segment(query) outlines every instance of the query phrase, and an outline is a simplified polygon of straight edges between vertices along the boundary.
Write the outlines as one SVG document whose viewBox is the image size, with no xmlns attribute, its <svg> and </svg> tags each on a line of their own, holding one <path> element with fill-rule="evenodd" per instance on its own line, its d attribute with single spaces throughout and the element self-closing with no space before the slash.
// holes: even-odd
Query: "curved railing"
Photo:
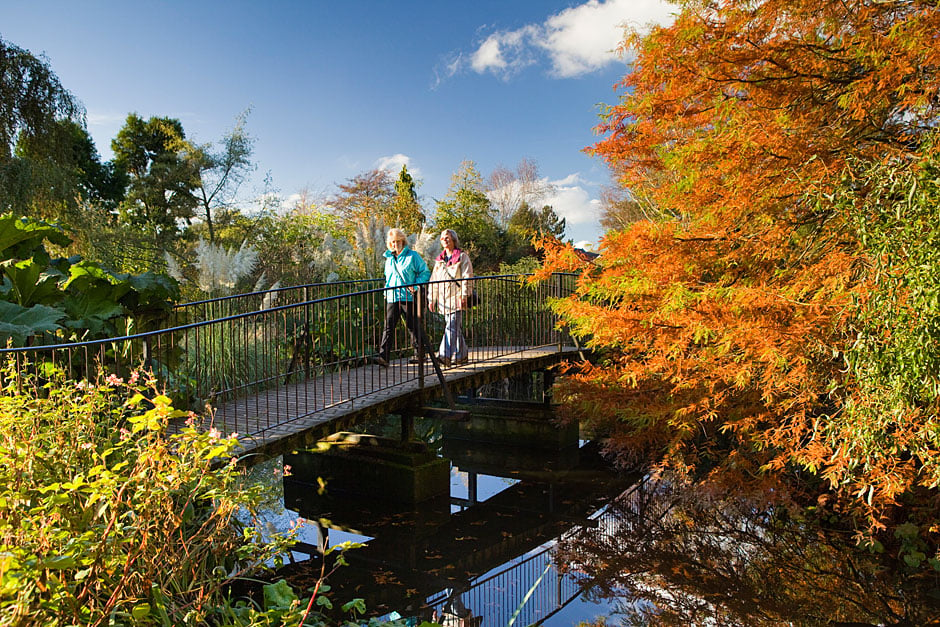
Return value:
<svg viewBox="0 0 940 627">
<path fill-rule="evenodd" d="M 0 349 L 0 356 L 15 360 L 17 385 L 42 385 L 55 370 L 77 379 L 93 380 L 103 372 L 123 377 L 138 367 L 151 372 L 172 397 L 176 406 L 200 410 L 208 403 L 217 407 L 226 403 L 254 404 L 248 413 L 266 416 L 265 422 L 230 426 L 229 431 L 257 433 L 362 395 L 360 379 L 351 380 L 343 374 L 368 364 L 377 347 L 384 323 L 385 288 L 379 287 L 349 292 L 347 283 L 315 293 L 312 286 L 284 289 L 280 305 L 264 301 L 263 293 L 190 304 L 178 308 L 176 327 L 91 342 Z M 568 337 L 559 331 L 547 301 L 570 293 L 574 286 L 574 275 L 560 274 L 532 286 L 515 274 L 472 278 L 480 302 L 465 316 L 464 331 L 474 360 L 483 361 L 531 347 L 568 344 Z M 394 362 L 391 368 L 371 368 L 370 392 L 424 377 L 424 368 L 397 367 Z M 442 332 L 442 317 L 424 310 L 421 322 L 432 347 L 436 347 Z M 406 363 L 412 347 L 403 325 L 399 325 L 391 357 Z M 229 306 L 223 317 L 205 319 L 206 315 L 219 311 Z M 311 383 L 322 387 L 311 392 Z M 260 408 L 262 403 L 278 405 Z"/>
</svg>

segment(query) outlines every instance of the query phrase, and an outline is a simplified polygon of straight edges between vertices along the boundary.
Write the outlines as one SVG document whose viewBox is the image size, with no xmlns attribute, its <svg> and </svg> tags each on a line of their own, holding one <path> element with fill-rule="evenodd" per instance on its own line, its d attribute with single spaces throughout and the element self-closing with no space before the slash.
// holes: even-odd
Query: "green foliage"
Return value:
<svg viewBox="0 0 940 627">
<path fill-rule="evenodd" d="M 407 166 L 403 165 L 399 177 L 394 185 L 394 197 L 385 220 L 388 225 L 404 229 L 408 233 L 419 233 L 426 220 L 418 200 L 415 181 L 408 171 Z"/>
<path fill-rule="evenodd" d="M 193 191 L 200 185 L 199 162 L 190 143 L 186 140 L 182 125 L 178 119 L 152 117 L 146 121 L 135 114 L 130 114 L 112 143 L 117 168 L 128 174 L 130 181 L 125 199 L 120 208 L 120 217 L 122 221 L 145 230 L 162 247 L 169 248 L 179 234 L 179 221 L 192 219 L 198 201 Z"/>
<path fill-rule="evenodd" d="M 482 178 L 472 162 L 468 161 L 461 164 L 460 170 L 454 175 L 450 189 L 444 199 L 437 201 L 437 211 L 434 224 L 436 230 L 451 229 L 457 232 L 461 246 L 472 258 L 475 272 L 479 274 L 496 270 L 505 250 L 505 238 L 497 223 L 489 200 L 484 189 Z"/>
<path fill-rule="evenodd" d="M 14 144 L 21 134 L 35 141 L 55 139 L 56 122 L 63 119 L 80 120 L 83 114 L 83 108 L 62 85 L 47 63 L 21 48 L 0 39 L 0 168 L 7 165 L 11 157 Z"/>
<path fill-rule="evenodd" d="M 60 310 L 37 304 L 27 308 L 17 304 L 4 301 L 0 301 L 0 340 L 12 342 L 14 346 L 24 345 L 27 339 L 33 335 L 46 332 L 54 332 L 62 328 L 59 323 L 65 315 Z"/>
<path fill-rule="evenodd" d="M 186 417 L 151 387 L 142 388 L 136 372 L 127 383 L 111 375 L 97 387 L 60 380 L 34 394 L 20 394 L 8 387 L 0 398 L 0 623 L 7 625 L 59 625 L 110 624 L 199 625 L 238 618 L 227 625 L 277 625 L 256 608 L 251 612 L 228 597 L 227 587 L 233 580 L 279 559 L 290 543 L 285 535 L 262 541 L 258 530 L 237 520 L 263 498 L 263 486 L 245 484 L 239 466 L 229 462 L 238 442 L 184 426 L 171 435 L 166 431 L 169 421 Z M 278 608 L 277 619 L 298 621 L 297 603 L 291 608 Z"/>
<path fill-rule="evenodd" d="M 156 327 L 167 315 L 179 294 L 177 284 L 170 277 L 149 273 L 135 276 L 110 272 L 97 264 L 76 258 L 51 258 L 44 244 L 68 245 L 69 238 L 57 227 L 43 222 L 0 214 L 0 295 L 5 321 L 0 327 L 0 344 L 11 340 L 14 345 L 23 345 L 29 337 L 37 333 L 54 332 L 64 339 L 72 341 L 119 336 L 129 332 L 149 330 Z"/>
<path fill-rule="evenodd" d="M 566 219 L 558 217 L 551 206 L 547 205 L 543 206 L 541 210 L 537 211 L 524 202 L 510 218 L 507 228 L 507 257 L 511 259 L 518 259 L 538 256 L 532 240 L 550 236 L 560 240 L 564 238 L 566 226 Z"/>
<path fill-rule="evenodd" d="M 940 432 L 935 428 L 940 400 L 940 156 L 935 142 L 925 143 L 919 164 L 904 159 L 871 166 L 860 166 L 836 197 L 834 205 L 851 217 L 850 225 L 862 247 L 864 264 L 860 268 L 868 287 L 857 300 L 851 320 L 854 342 L 844 354 L 858 392 L 852 395 L 844 416 L 833 417 L 830 431 L 845 440 L 862 469 L 894 456 L 912 457 L 920 467 L 921 483 L 932 486 L 940 485 L 940 467 L 935 452 L 940 445 Z"/>
<path fill-rule="evenodd" d="M 16 157 L 20 171 L 15 206 L 29 207 L 32 216 L 64 222 L 70 226 L 81 224 L 83 211 L 89 211 L 89 204 L 112 211 L 123 198 L 127 181 L 126 174 L 115 169 L 112 162 L 102 163 L 92 138 L 84 127 L 70 119 L 57 121 L 55 132 L 58 139 L 53 142 L 22 135 L 16 145 Z"/>
</svg>

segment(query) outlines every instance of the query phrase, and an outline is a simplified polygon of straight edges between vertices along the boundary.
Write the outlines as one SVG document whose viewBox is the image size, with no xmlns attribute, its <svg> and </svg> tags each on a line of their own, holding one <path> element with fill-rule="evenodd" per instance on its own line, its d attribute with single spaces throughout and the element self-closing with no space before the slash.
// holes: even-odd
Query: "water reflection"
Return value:
<svg viewBox="0 0 940 627">
<path fill-rule="evenodd" d="M 329 580 L 337 603 L 360 597 L 375 616 L 392 612 L 451 625 L 568 625 L 616 610 L 618 622 L 637 625 L 940 625 L 940 589 L 936 572 L 910 568 L 886 556 L 858 549 L 851 532 L 838 529 L 839 521 L 812 521 L 789 514 L 794 510 L 769 505 L 760 492 L 743 495 L 716 484 L 692 485 L 676 479 L 614 473 L 593 444 L 564 441 L 560 446 L 533 447 L 454 437 L 439 425 L 423 426 L 431 450 L 451 460 L 450 493 L 409 507 L 334 491 L 321 494 L 319 477 L 297 474 L 284 480 L 283 506 L 298 514 L 283 514 L 284 521 L 299 516 L 319 524 L 334 542 L 349 539 L 367 541 L 366 547 L 348 553 L 349 564 Z M 312 587 L 321 570 L 317 557 L 299 561 L 280 572 L 301 591 Z M 307 527 L 308 545 L 317 544 L 314 524 Z M 779 488 L 768 486 L 768 495 L 779 496 Z M 598 605 L 582 605 L 583 596 Z"/>
<path fill-rule="evenodd" d="M 390 612 L 456 625 L 525 625 L 541 622 L 570 606 L 581 593 L 575 577 L 561 572 L 552 560 L 551 547 L 555 540 L 575 526 L 597 526 L 594 515 L 638 478 L 617 476 L 601 457 L 595 444 L 579 445 L 577 430 L 566 429 L 567 436 L 543 438 L 541 447 L 529 436 L 513 447 L 505 437 L 499 442 L 464 434 L 458 438 L 446 427 L 428 430 L 438 435 L 429 444 L 448 458 L 452 466 L 451 493 L 408 506 L 334 490 L 321 493 L 319 477 L 296 471 L 284 481 L 284 505 L 304 518 L 321 524 L 325 534 L 341 533 L 370 538 L 365 547 L 347 553 L 349 564 L 330 578 L 333 597 L 339 601 L 363 597 L 369 610 L 379 615 Z M 285 568 L 281 573 L 300 590 L 310 588 L 321 570 L 318 556 Z M 593 606 L 577 619 L 592 619 L 600 610 Z"/>
<path fill-rule="evenodd" d="M 621 600 L 620 613 L 628 625 L 931 625 L 940 622 L 940 589 L 936 572 L 910 569 L 885 556 L 858 549 L 851 533 L 792 517 L 784 509 L 768 507 L 752 494 L 749 498 L 674 481 L 651 479 L 618 496 L 604 512 L 597 529 L 578 529 L 565 536 L 557 547 L 556 559 L 580 576 L 581 584 L 596 597 Z"/>
</svg>

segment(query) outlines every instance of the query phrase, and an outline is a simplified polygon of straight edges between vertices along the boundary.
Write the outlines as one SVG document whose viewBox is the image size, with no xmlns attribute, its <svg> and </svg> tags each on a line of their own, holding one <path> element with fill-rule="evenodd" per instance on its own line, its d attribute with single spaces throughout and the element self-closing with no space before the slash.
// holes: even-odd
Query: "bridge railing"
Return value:
<svg viewBox="0 0 940 627">
<path fill-rule="evenodd" d="M 346 294 L 381 288 L 383 284 L 382 279 L 362 279 L 279 287 L 184 303 L 175 306 L 166 327 L 174 327 L 189 323 L 216 320 L 235 315 L 273 308 L 273 307 L 303 303 Z"/>
<path fill-rule="evenodd" d="M 207 402 L 215 406 L 243 403 L 244 424 L 225 425 L 228 431 L 257 434 L 368 392 L 372 392 L 422 378 L 424 369 L 406 365 L 412 349 L 403 324 L 398 327 L 391 357 L 400 361 L 386 369 L 375 367 L 364 370 L 366 378 L 343 376 L 366 365 L 377 349 L 384 324 L 386 290 L 380 287 L 349 292 L 340 287 L 340 293 L 272 306 L 261 297 L 254 309 L 205 320 L 219 303 L 189 305 L 192 320 L 180 317 L 176 326 L 151 332 L 88 342 L 0 350 L 0 357 L 16 360 L 16 385 L 41 385 L 57 370 L 74 379 L 94 380 L 102 373 L 125 377 L 134 369 L 150 371 L 180 407 L 201 410 Z M 534 286 L 515 275 L 484 276 L 472 279 L 480 302 L 465 315 L 464 332 L 474 360 L 485 360 L 537 346 L 568 344 L 568 337 L 556 328 L 556 319 L 548 305 L 549 299 L 564 296 L 574 288 L 574 275 L 560 274 Z M 423 309 L 422 320 L 432 347 L 436 347 L 442 333 L 442 317 Z M 229 299 L 245 309 L 248 299 Z"/>
</svg>

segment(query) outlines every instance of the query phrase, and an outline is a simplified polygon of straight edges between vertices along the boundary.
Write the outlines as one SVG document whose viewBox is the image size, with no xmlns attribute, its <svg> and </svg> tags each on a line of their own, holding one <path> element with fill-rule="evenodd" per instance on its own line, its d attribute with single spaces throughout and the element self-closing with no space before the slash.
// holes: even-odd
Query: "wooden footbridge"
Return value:
<svg viewBox="0 0 940 627">
<path fill-rule="evenodd" d="M 243 451 L 265 457 L 311 442 L 371 417 L 392 413 L 413 415 L 438 400 L 451 401 L 456 393 L 511 376 L 546 369 L 577 352 L 571 338 L 559 328 L 549 300 L 566 296 L 574 287 L 574 275 L 559 274 L 535 285 L 516 275 L 489 276 L 472 279 L 480 302 L 465 314 L 464 331 L 470 350 L 470 360 L 461 366 L 443 367 L 432 356 L 442 335 L 442 317 L 424 310 L 420 323 L 428 340 L 422 348 L 427 360 L 418 360 L 401 324 L 387 369 L 371 363 L 384 323 L 385 290 L 378 281 L 354 281 L 291 287 L 179 305 L 162 330 L 86 343 L 54 344 L 54 337 L 43 345 L 1 350 L 18 361 L 18 376 L 37 385 L 52 364 L 74 377 L 90 379 L 113 373 L 124 378 L 137 368 L 150 371 L 178 407 L 194 410 L 202 427 L 214 428 L 227 435 L 237 432 Z"/>
</svg>

